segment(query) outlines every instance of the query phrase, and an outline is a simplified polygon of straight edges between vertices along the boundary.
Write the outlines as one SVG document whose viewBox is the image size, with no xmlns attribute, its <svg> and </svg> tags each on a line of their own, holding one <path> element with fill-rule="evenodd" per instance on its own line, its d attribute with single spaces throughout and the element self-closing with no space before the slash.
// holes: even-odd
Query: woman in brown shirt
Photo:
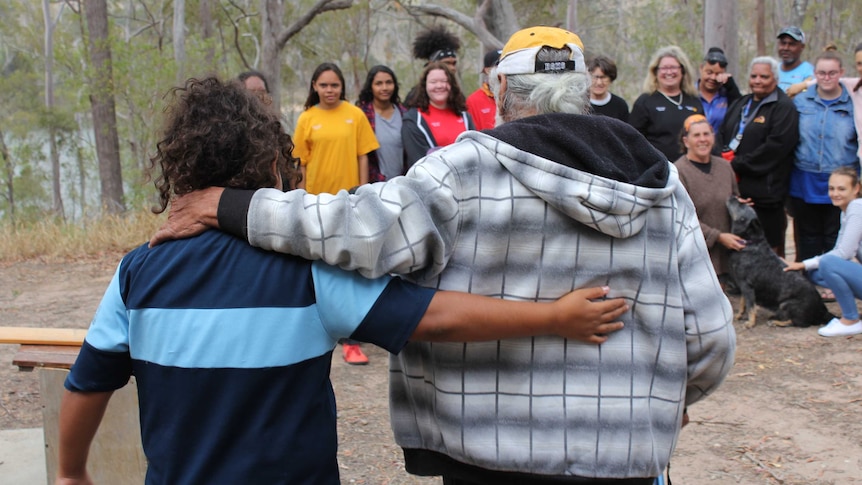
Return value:
<svg viewBox="0 0 862 485">
<path fill-rule="evenodd" d="M 690 116 L 685 120 L 681 137 L 681 141 L 685 154 L 674 163 L 678 170 L 681 182 L 685 187 L 694 203 L 713 266 L 723 286 L 726 279 L 728 250 L 741 250 L 745 244 L 744 240 L 730 232 L 731 224 L 730 217 L 726 207 L 726 201 L 731 196 L 739 196 L 736 177 L 729 163 L 720 157 L 713 156 L 711 152 L 715 141 L 715 135 L 706 117 L 698 114 Z"/>
</svg>

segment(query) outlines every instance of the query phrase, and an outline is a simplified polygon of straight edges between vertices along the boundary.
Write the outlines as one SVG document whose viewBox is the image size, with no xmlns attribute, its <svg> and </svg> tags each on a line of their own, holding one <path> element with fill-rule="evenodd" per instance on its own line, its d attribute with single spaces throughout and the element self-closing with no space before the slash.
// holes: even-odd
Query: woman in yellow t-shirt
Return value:
<svg viewBox="0 0 862 485">
<path fill-rule="evenodd" d="M 312 194 L 333 193 L 369 183 L 368 154 L 380 146 L 365 114 L 357 107 L 345 101 L 344 77 L 340 69 L 334 63 L 323 63 L 318 66 L 313 73 L 308 97 L 305 104 L 305 111 L 299 116 L 293 138 L 295 147 L 292 155 L 300 159 L 302 180 L 297 187 Z M 362 351 L 358 341 L 347 339 L 342 341 L 343 359 L 351 365 L 368 364 L 368 358 Z"/>
<path fill-rule="evenodd" d="M 365 115 L 360 109 L 345 101 L 344 78 L 340 69 L 334 63 L 323 63 L 318 66 L 313 74 L 304 112 L 299 116 L 293 138 L 295 143 L 294 156 L 300 158 L 303 180 L 299 186 L 312 194 L 335 193 L 343 189 L 349 189 L 368 182 L 368 153 L 380 147 Z"/>
</svg>

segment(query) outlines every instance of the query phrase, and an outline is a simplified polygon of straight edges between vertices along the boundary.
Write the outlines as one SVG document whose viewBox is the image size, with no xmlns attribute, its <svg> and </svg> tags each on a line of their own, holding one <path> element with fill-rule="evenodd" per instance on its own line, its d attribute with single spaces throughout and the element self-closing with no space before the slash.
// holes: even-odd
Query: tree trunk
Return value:
<svg viewBox="0 0 862 485">
<path fill-rule="evenodd" d="M 113 214 L 125 211 L 123 196 L 122 175 L 119 152 L 119 144 L 116 126 L 116 117 L 112 75 L 112 63 L 108 32 L 108 24 L 106 0 L 84 0 L 84 7 L 89 34 L 87 38 L 93 77 L 90 81 L 92 91 L 89 97 L 92 108 L 94 135 L 98 160 L 101 189 L 101 202 L 103 210 Z"/>
<path fill-rule="evenodd" d="M 260 70 L 267 77 L 274 106 L 280 113 L 281 69 L 281 63 L 279 57 L 281 50 L 278 45 L 278 35 L 282 31 L 284 12 L 283 0 L 261 0 L 261 32 L 262 54 Z"/>
<path fill-rule="evenodd" d="M 14 231 L 15 215 L 14 182 L 14 168 L 8 148 L 5 142 L 5 133 L 0 129 L 0 155 L 3 161 L 5 197 L 8 203 L 10 220 Z"/>
<path fill-rule="evenodd" d="M 489 12 L 486 17 L 486 25 L 488 29 L 496 38 L 500 40 L 500 48 L 507 41 L 509 37 L 521 28 L 513 7 L 509 0 L 492 0 Z M 573 2 L 577 3 L 577 0 L 569 0 Z M 575 16 L 576 12 L 577 7 L 575 7 Z"/>
<path fill-rule="evenodd" d="M 201 26 L 201 35 L 207 46 L 205 53 L 205 65 L 210 69 L 215 70 L 215 46 L 210 43 L 213 37 L 213 23 L 212 14 L 210 8 L 210 2 L 204 0 L 199 3 L 199 18 Z"/>
<path fill-rule="evenodd" d="M 297 16 L 295 21 L 288 28 L 283 28 L 284 8 L 283 0 L 261 0 L 262 26 L 261 32 L 262 42 L 262 65 L 260 69 L 268 78 L 274 107 L 280 111 L 281 71 L 280 55 L 288 41 L 305 27 L 318 15 L 325 12 L 350 8 L 353 4 L 353 0 L 320 0 L 305 13 Z"/>
<path fill-rule="evenodd" d="M 791 11 L 791 25 L 797 26 L 801 28 L 804 21 L 807 8 L 808 2 L 807 0 L 793 0 Z"/>
<path fill-rule="evenodd" d="M 173 22 L 173 31 L 172 29 L 174 57 L 176 68 L 176 85 L 182 85 L 185 80 L 184 68 L 186 59 L 185 50 L 185 34 L 184 30 L 185 22 L 185 0 L 173 0 L 174 9 Z"/>
<path fill-rule="evenodd" d="M 756 33 L 756 42 L 757 56 L 763 56 L 767 55 L 766 36 L 765 31 L 766 19 L 765 10 L 766 12 L 765 0 L 757 0 L 756 9 L 756 25 L 755 29 Z"/>
<path fill-rule="evenodd" d="M 567 13 L 566 24 L 565 28 L 571 32 L 575 32 L 575 33 L 579 31 L 578 24 L 578 0 L 568 0 L 567 5 Z"/>
<path fill-rule="evenodd" d="M 433 4 L 411 4 L 399 3 L 410 15 L 427 15 L 445 18 L 459 25 L 476 36 L 486 49 L 501 49 L 510 35 L 519 29 L 511 3 L 507 0 L 483 0 L 473 17 L 467 15 L 450 7 Z"/>
<path fill-rule="evenodd" d="M 44 38 L 45 66 L 45 105 L 47 117 L 49 144 L 49 154 L 52 172 L 52 191 L 53 197 L 52 210 L 55 216 L 65 219 L 61 188 L 61 181 L 60 160 L 56 138 L 55 120 L 53 116 L 54 106 L 53 53 L 53 35 L 55 24 L 51 18 L 49 0 L 43 0 L 42 4 L 45 27 Z"/>
<path fill-rule="evenodd" d="M 745 79 L 745 76 L 740 77 L 738 48 L 737 9 L 737 0 L 706 0 L 704 14 L 704 52 L 711 47 L 719 47 L 723 49 L 728 60 L 728 71 L 736 76 L 737 80 Z"/>
<path fill-rule="evenodd" d="M 79 143 L 76 143 L 75 152 L 78 171 L 78 188 L 80 195 L 80 199 L 81 215 L 83 220 L 86 221 L 87 209 L 87 198 L 86 169 L 85 158 L 83 153 L 83 149 Z"/>
</svg>

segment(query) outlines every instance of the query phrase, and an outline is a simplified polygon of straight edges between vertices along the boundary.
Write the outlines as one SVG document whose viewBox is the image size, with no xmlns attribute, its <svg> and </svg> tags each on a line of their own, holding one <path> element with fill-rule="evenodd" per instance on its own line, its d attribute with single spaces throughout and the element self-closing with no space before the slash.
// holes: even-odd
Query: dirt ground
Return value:
<svg viewBox="0 0 862 485">
<path fill-rule="evenodd" d="M 734 369 L 721 389 L 708 399 L 689 408 L 691 423 L 683 430 L 671 467 L 671 476 L 675 484 L 707 484 L 711 483 L 827 485 L 862 484 L 862 337 L 828 339 L 817 336 L 815 328 L 770 328 L 763 313 L 756 328 L 748 331 L 737 324 L 738 352 Z M 344 364 L 336 353 L 331 373 L 339 405 L 340 464 L 343 484 L 420 484 L 441 483 L 436 479 L 418 479 L 404 473 L 401 455 L 389 430 L 387 404 L 387 356 L 384 351 L 365 345 L 372 362 L 368 366 L 354 367 Z M 34 261 L 0 265 L 0 326 L 86 328 L 121 255 L 109 254 L 96 259 L 61 263 Z M 37 373 L 20 372 L 11 363 L 18 346 L 0 344 L 0 429 L 41 427 L 41 410 Z"/>
</svg>

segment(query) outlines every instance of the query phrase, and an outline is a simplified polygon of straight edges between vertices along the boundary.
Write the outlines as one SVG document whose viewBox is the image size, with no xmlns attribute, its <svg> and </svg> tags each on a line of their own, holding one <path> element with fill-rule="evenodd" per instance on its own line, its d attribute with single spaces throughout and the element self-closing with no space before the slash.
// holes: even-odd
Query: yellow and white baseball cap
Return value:
<svg viewBox="0 0 862 485">
<path fill-rule="evenodd" d="M 560 28 L 539 26 L 522 29 L 511 36 L 503 48 L 496 70 L 498 74 L 513 75 L 539 73 L 557 73 L 570 71 L 579 72 L 586 72 L 586 68 L 583 51 L 583 43 L 576 34 Z M 567 46 L 571 51 L 571 56 L 569 61 L 545 62 L 536 60 L 536 55 L 544 46 L 559 49 Z"/>
</svg>

